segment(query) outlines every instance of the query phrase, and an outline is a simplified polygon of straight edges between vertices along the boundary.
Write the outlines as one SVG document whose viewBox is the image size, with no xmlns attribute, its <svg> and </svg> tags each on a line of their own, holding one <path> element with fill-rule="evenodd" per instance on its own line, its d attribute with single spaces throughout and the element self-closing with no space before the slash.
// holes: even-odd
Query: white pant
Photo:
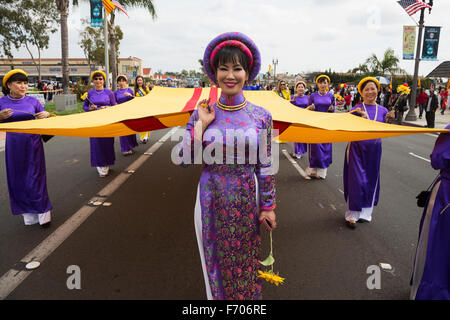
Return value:
<svg viewBox="0 0 450 320">
<path fill-rule="evenodd" d="M 352 220 L 357 221 L 360 219 L 362 219 L 366 220 L 370 222 L 372 219 L 372 213 L 374 208 L 374 204 L 376 195 L 376 192 L 378 185 L 379 180 L 377 180 L 375 187 L 373 196 L 372 205 L 371 207 L 361 208 L 363 210 L 359 211 L 355 211 L 347 210 L 345 214 L 345 219 L 348 221 Z"/>
<path fill-rule="evenodd" d="M 109 172 L 109 166 L 105 166 L 107 167 L 96 167 L 99 174 L 100 175 L 104 175 L 104 176 L 108 174 Z"/>
<path fill-rule="evenodd" d="M 315 174 L 318 177 L 325 179 L 327 174 L 327 168 L 313 168 L 307 167 L 306 169 L 306 173 L 309 177 L 311 174 Z"/>
<path fill-rule="evenodd" d="M 38 223 L 41 225 L 42 225 L 51 221 L 51 211 L 47 211 L 47 212 L 41 214 L 27 213 L 22 214 L 22 217 L 23 215 L 25 225 L 33 225 Z"/>
</svg>

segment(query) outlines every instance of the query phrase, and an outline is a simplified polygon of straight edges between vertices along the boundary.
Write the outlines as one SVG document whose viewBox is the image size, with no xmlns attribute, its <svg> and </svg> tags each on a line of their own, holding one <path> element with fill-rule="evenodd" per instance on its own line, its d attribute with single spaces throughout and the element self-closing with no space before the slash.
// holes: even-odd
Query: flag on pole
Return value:
<svg viewBox="0 0 450 320">
<path fill-rule="evenodd" d="M 127 13 L 120 3 L 117 1 L 111 1 L 115 7 L 122 11 L 123 13 L 127 15 L 127 17 L 129 17 Z"/>
<path fill-rule="evenodd" d="M 102 0 L 103 3 L 105 7 L 107 14 L 109 14 L 116 8 L 114 4 L 113 4 L 111 0 Z"/>
<path fill-rule="evenodd" d="M 411 16 L 415 14 L 418 11 L 425 8 L 430 8 L 431 10 L 431 6 L 427 4 L 422 1 L 418 0 L 400 0 L 402 1 L 397 1 L 402 8 Z"/>
</svg>

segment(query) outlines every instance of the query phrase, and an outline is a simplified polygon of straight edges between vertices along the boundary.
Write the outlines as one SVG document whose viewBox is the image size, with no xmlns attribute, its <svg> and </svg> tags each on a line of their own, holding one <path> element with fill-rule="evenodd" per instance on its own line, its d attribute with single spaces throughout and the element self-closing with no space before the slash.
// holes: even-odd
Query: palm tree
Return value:
<svg viewBox="0 0 450 320">
<path fill-rule="evenodd" d="M 396 73 L 405 73 L 405 71 L 398 66 L 399 62 L 399 58 L 396 57 L 393 48 L 388 48 L 385 52 L 382 60 L 379 60 L 377 56 L 373 54 L 367 59 L 365 63 L 369 66 L 370 73 L 372 73 L 375 75 L 379 75 L 383 76 L 388 74 L 392 75 Z"/>
<path fill-rule="evenodd" d="M 60 19 L 61 33 L 61 39 L 62 61 L 61 60 L 62 68 L 62 88 L 64 94 L 68 94 L 69 73 L 68 62 L 68 30 L 67 21 L 69 10 L 69 6 L 70 0 L 56 0 L 56 5 L 61 17 Z M 77 4 L 77 0 L 73 0 L 74 5 Z"/>
<path fill-rule="evenodd" d="M 115 11 L 112 11 L 110 15 L 110 20 L 108 26 L 109 37 L 110 59 L 111 63 L 112 83 L 112 88 L 114 92 L 116 89 L 116 84 L 115 80 L 118 74 L 117 70 L 116 51 L 116 37 L 117 37 L 116 33 L 115 22 Z M 152 19 L 156 19 L 157 17 L 153 1 L 149 0 L 120 0 L 120 4 L 126 7 L 142 8 L 148 11 L 152 17 Z"/>
</svg>

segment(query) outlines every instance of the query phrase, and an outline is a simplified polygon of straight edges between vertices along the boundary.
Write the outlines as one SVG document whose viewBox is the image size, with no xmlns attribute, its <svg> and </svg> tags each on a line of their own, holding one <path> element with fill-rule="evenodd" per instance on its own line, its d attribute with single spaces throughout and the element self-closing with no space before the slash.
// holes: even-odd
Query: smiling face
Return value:
<svg viewBox="0 0 450 320">
<path fill-rule="evenodd" d="M 377 97 L 378 92 L 377 85 L 373 82 L 368 82 L 364 87 L 362 90 L 362 95 L 364 102 L 364 103 L 372 105 L 375 104 Z"/>
<path fill-rule="evenodd" d="M 121 89 L 125 89 L 127 86 L 127 81 L 125 79 L 121 77 L 120 79 L 119 77 L 118 84 L 119 88 Z"/>
<path fill-rule="evenodd" d="M 103 76 L 99 74 L 95 74 L 93 78 L 94 85 L 97 90 L 99 90 L 103 89 L 104 85 L 104 80 Z"/>
<path fill-rule="evenodd" d="M 328 80 L 323 78 L 320 81 L 319 79 L 318 85 L 319 91 L 323 93 L 328 89 Z"/>
<path fill-rule="evenodd" d="M 223 93 L 228 96 L 232 96 L 238 94 L 243 88 L 245 83 L 248 79 L 249 74 L 245 71 L 243 66 L 235 58 L 235 62 L 230 61 L 219 65 L 216 72 L 217 85 L 221 88 Z"/>
<path fill-rule="evenodd" d="M 143 86 L 143 84 L 144 82 L 142 77 L 138 77 L 136 80 L 137 85 L 139 86 Z"/>
<path fill-rule="evenodd" d="M 28 82 L 26 81 L 16 80 L 18 81 L 12 81 L 8 83 L 7 84 L 8 87 L 10 91 L 10 95 L 13 97 L 17 98 L 21 98 L 24 97 L 28 89 Z"/>
<path fill-rule="evenodd" d="M 296 88 L 296 91 L 298 95 L 304 95 L 305 91 L 305 87 L 304 87 L 303 83 L 299 83 Z"/>
</svg>

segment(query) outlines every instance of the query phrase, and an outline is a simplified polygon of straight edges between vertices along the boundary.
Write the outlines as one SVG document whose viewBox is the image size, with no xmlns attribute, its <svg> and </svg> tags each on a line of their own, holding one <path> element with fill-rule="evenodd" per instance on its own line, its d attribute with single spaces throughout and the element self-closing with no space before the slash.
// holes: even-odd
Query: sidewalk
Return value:
<svg viewBox="0 0 450 320">
<path fill-rule="evenodd" d="M 446 109 L 444 115 L 441 115 L 440 110 L 440 109 L 436 111 L 435 116 L 435 128 L 439 129 L 443 129 L 444 128 L 448 125 L 450 125 L 450 110 Z M 417 119 L 416 121 L 409 121 L 403 120 L 403 124 L 406 125 L 416 126 L 423 127 L 426 125 L 425 112 L 424 113 L 421 120 L 418 116 L 419 114 L 419 109 L 417 108 L 414 110 L 416 111 Z M 406 111 L 405 113 L 405 118 L 406 116 Z"/>
</svg>

